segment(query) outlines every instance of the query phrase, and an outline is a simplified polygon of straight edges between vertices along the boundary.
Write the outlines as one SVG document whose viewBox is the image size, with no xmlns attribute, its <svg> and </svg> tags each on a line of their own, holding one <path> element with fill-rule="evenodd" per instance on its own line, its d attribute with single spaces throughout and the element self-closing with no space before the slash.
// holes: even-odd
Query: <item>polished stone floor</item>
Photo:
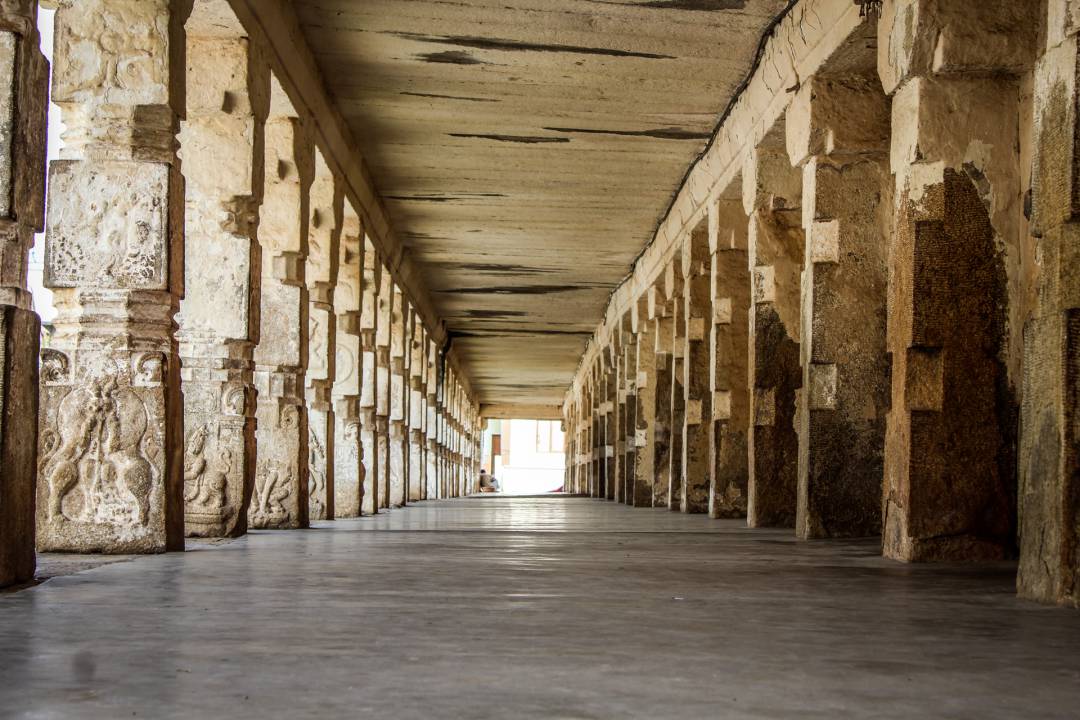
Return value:
<svg viewBox="0 0 1080 720">
<path fill-rule="evenodd" d="M 951 567 L 902 566 L 879 559 L 875 543 L 796 543 L 786 531 L 749 531 L 739 524 L 576 498 L 481 498 L 423 504 L 373 518 L 322 524 L 309 531 L 256 533 L 228 544 L 192 544 L 188 553 L 132 559 L 82 570 L 0 597 L 0 718 L 195 718 L 342 717 L 399 719 L 800 718 L 972 718 L 1080 718 L 1080 612 L 1039 606 L 1013 598 L 1013 566 Z M 58 563 L 44 557 L 43 572 Z"/>
</svg>

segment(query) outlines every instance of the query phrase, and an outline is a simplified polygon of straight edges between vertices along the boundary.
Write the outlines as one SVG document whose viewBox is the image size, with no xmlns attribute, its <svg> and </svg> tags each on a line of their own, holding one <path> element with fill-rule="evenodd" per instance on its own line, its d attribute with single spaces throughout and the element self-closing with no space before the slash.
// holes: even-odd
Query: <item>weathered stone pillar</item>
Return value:
<svg viewBox="0 0 1080 720">
<path fill-rule="evenodd" d="M 677 257 L 665 271 L 665 295 L 668 299 L 671 322 L 671 423 L 669 469 L 667 474 L 669 482 L 667 507 L 676 512 L 682 508 L 684 443 L 686 435 L 686 409 L 685 376 L 687 324 L 681 259 Z"/>
<path fill-rule="evenodd" d="M 630 503 L 636 507 L 651 507 L 653 503 L 656 441 L 656 419 L 657 365 L 655 320 L 649 320 L 647 295 L 641 295 L 634 309 L 634 346 L 633 351 L 635 370 L 635 423 L 628 438 L 633 453 Z"/>
<path fill-rule="evenodd" d="M 685 405 L 683 431 L 681 511 L 688 513 L 704 513 L 709 511 L 712 451 L 712 359 L 710 349 L 710 335 L 706 333 L 706 323 L 711 322 L 712 314 L 711 296 L 712 288 L 708 224 L 707 218 L 701 222 L 685 240 L 679 261 L 684 279 L 683 316 L 685 320 L 683 375 L 683 388 Z"/>
<path fill-rule="evenodd" d="M 364 455 L 361 437 L 361 406 L 362 402 L 363 354 L 361 348 L 365 242 L 360 217 L 349 203 L 345 203 L 339 253 L 339 262 L 333 300 L 336 333 L 334 370 L 335 378 L 332 390 L 332 401 L 334 410 L 333 475 L 333 508 L 335 519 L 361 516 L 365 479 Z"/>
<path fill-rule="evenodd" d="M 365 237 L 360 343 L 361 352 L 360 435 L 364 478 L 363 476 L 362 514 L 376 514 L 379 508 L 377 480 L 378 476 L 377 405 L 377 378 L 378 374 L 377 353 L 377 340 L 379 317 L 379 299 L 378 290 L 381 284 L 381 266 L 373 246 Z"/>
<path fill-rule="evenodd" d="M 280 86 L 273 82 L 271 118 L 266 127 L 266 163 L 264 199 L 259 235 L 262 252 L 262 279 L 260 340 L 255 352 L 255 380 L 259 398 L 257 412 L 257 442 L 258 456 L 254 492 L 248 515 L 251 528 L 299 528 L 308 526 L 308 417 L 304 397 L 306 368 L 308 361 L 308 294 L 305 279 L 305 259 L 308 247 L 309 191 L 314 175 L 314 149 Z"/>
<path fill-rule="evenodd" d="M 886 91 L 893 94 L 891 164 L 896 177 L 896 227 L 891 236 L 888 345 L 892 358 L 892 398 L 886 433 L 884 551 L 887 557 L 908 561 L 985 559 L 1006 557 L 1014 549 L 1015 531 L 1017 377 L 1010 376 L 1014 346 L 1010 341 L 1010 297 L 1018 298 L 1021 203 L 1019 151 L 1019 82 L 1012 75 L 1031 62 L 1037 23 L 1031 23 L 1031 7 L 1025 3 L 925 0 L 886 3 L 880 20 L 879 69 Z"/>
<path fill-rule="evenodd" d="M 604 498 L 604 417 L 603 413 L 605 392 L 603 384 L 602 365 L 602 352 L 597 355 L 590 373 L 592 402 L 591 417 L 592 426 L 591 471 L 591 477 L 590 496 L 594 498 Z"/>
<path fill-rule="evenodd" d="M 381 270 L 377 304 L 378 322 L 376 329 L 375 386 L 375 413 L 376 417 L 375 434 L 375 459 L 377 508 L 390 508 L 390 475 L 389 434 L 391 367 L 390 349 L 392 333 L 394 290 L 393 283 L 388 271 L 384 266 Z"/>
<path fill-rule="evenodd" d="M 713 518 L 743 518 L 747 516 L 749 471 L 748 451 L 751 395 L 749 381 L 749 336 L 751 296 L 751 281 L 747 248 L 747 219 L 740 200 L 722 198 L 709 206 L 709 238 L 711 258 L 711 281 L 712 313 L 708 323 L 710 333 L 712 418 L 711 423 L 709 513 Z"/>
<path fill-rule="evenodd" d="M 338 270 L 343 204 L 343 193 L 320 151 L 316 151 L 316 172 L 310 195 L 309 245 L 306 261 L 306 280 L 309 296 L 309 338 L 305 396 L 309 421 L 309 518 L 313 520 L 333 519 L 335 418 L 333 410 L 332 391 L 336 375 L 336 314 L 333 302 Z"/>
<path fill-rule="evenodd" d="M 393 317 L 391 331 L 390 366 L 390 435 L 389 439 L 390 489 L 389 503 L 392 508 L 401 507 L 405 504 L 408 481 L 408 433 L 407 429 L 408 371 L 406 364 L 408 357 L 407 349 L 411 342 L 410 309 L 400 289 L 395 288 Z"/>
<path fill-rule="evenodd" d="M 184 401 L 185 452 L 184 463 L 185 532 L 188 536 L 233 537 L 244 534 L 256 471 L 256 395 L 254 385 L 254 349 L 259 337 L 259 298 L 261 294 L 261 253 L 257 236 L 264 181 L 264 129 L 270 102 L 270 68 L 256 56 L 241 26 L 226 5 L 199 0 L 187 25 L 187 114 L 179 137 L 186 181 L 185 284 L 178 333 Z"/>
<path fill-rule="evenodd" d="M 636 451 L 637 405 L 637 340 L 633 327 L 633 311 L 627 311 L 624 315 L 621 334 L 621 358 L 623 365 L 623 417 L 622 440 L 621 495 L 620 499 L 624 504 L 633 505 Z"/>
<path fill-rule="evenodd" d="M 654 453 L 652 507 L 669 507 L 672 441 L 673 379 L 673 356 L 674 320 L 668 311 L 668 305 L 660 286 L 655 286 L 649 290 L 650 315 L 654 324 L 653 344 L 656 357 L 656 368 L 655 411 L 656 425 L 654 435 L 655 448 Z"/>
<path fill-rule="evenodd" d="M 437 435 L 438 419 L 437 415 L 438 409 L 437 389 L 438 385 L 438 350 L 433 340 L 429 338 L 427 342 L 426 393 L 424 438 L 426 443 L 425 458 L 426 471 L 425 473 L 426 499 L 436 499 L 440 497 L 438 486 L 438 454 Z"/>
<path fill-rule="evenodd" d="M 803 168 L 803 227 L 807 242 L 802 280 L 801 355 L 805 406 L 800 416 L 796 535 L 801 538 L 879 536 L 885 425 L 889 401 L 889 367 L 886 349 L 887 256 L 893 182 L 888 170 L 889 104 L 876 76 L 847 75 L 843 77 L 814 77 L 804 82 L 787 113 L 787 147 L 792 164 Z"/>
<path fill-rule="evenodd" d="M 0 391 L 0 500 L 0 587 L 30 581 L 35 573 L 34 527 L 35 481 L 37 473 L 38 359 L 40 321 L 33 309 L 26 284 L 27 254 L 35 233 L 44 227 L 44 192 L 48 66 L 40 52 L 36 21 L 37 3 L 31 0 L 9 0 L 0 7 L 0 237 L 0 349 L 2 356 Z"/>
<path fill-rule="evenodd" d="M 182 64 L 187 3 L 158 0 L 70 0 L 60 3 L 55 18 L 55 68 L 52 99 L 61 107 L 67 130 L 61 159 L 51 165 L 46 254 L 45 284 L 53 290 L 58 315 L 51 349 L 46 351 L 41 375 L 40 464 L 37 504 L 37 538 L 39 551 L 154 552 L 183 549 L 183 417 L 179 355 L 172 328 L 183 286 L 184 187 L 177 157 L 178 116 L 183 112 L 185 69 Z M 33 324 L 13 310 L 5 310 L 5 346 L 17 337 L 32 345 Z M 22 266 L 22 249 L 12 247 L 13 268 Z M 33 140 L 25 149 L 34 157 Z M 14 33 L 6 41 L 18 44 Z"/>
<path fill-rule="evenodd" d="M 804 236 L 801 227 L 801 172 L 791 166 L 782 137 L 769 136 L 751 153 L 743 171 L 743 205 L 749 217 L 749 262 L 753 272 L 752 295 L 750 374 L 752 386 L 749 447 L 748 518 L 749 527 L 794 527 L 797 506 L 798 434 L 795 426 L 802 375 L 799 350 L 801 301 L 800 279 L 803 263 Z"/>
</svg>

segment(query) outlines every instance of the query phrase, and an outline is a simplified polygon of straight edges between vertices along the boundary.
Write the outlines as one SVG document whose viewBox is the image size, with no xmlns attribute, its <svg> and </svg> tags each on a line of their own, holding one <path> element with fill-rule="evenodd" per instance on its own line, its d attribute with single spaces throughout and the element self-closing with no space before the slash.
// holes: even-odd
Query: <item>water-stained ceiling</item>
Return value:
<svg viewBox="0 0 1080 720">
<path fill-rule="evenodd" d="M 397 233 L 418 265 L 481 403 L 559 404 L 608 298 L 652 236 L 691 163 L 704 148 L 719 117 L 751 67 L 761 35 L 789 0 L 292 0 L 327 85 L 360 146 Z"/>
</svg>

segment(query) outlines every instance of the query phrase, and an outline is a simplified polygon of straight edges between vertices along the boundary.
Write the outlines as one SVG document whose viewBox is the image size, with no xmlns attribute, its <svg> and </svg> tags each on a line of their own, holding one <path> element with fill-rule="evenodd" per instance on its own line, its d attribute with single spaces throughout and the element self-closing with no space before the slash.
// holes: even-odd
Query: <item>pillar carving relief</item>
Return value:
<svg viewBox="0 0 1080 720">
<path fill-rule="evenodd" d="M 183 425 L 179 356 L 172 325 L 183 289 L 184 188 L 177 155 L 177 135 L 184 94 L 184 24 L 191 3 L 165 0 L 69 0 L 60 3 L 55 17 L 56 50 L 52 99 L 61 107 L 67 129 L 62 157 L 51 165 L 44 283 L 53 290 L 57 315 L 52 345 L 42 357 L 36 538 L 39 550 L 135 553 L 182 549 L 184 528 Z M 19 334 L 32 343 L 16 312 L 5 311 L 5 321 L 12 322 L 9 338 Z M 20 208 L 32 222 L 32 204 Z M 30 64 L 39 63 L 31 52 L 24 54 Z M 20 227 L 28 242 L 31 224 Z M 9 183 L 21 178 L 8 172 Z"/>
</svg>

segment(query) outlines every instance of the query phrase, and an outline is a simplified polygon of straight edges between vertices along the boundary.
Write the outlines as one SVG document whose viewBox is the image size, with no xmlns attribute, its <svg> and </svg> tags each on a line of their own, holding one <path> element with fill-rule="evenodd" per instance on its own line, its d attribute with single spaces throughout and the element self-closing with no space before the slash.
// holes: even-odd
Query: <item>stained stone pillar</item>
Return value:
<svg viewBox="0 0 1080 720">
<path fill-rule="evenodd" d="M 377 304 L 378 322 L 376 329 L 375 386 L 375 465 L 376 477 L 375 488 L 378 508 L 390 508 L 390 478 L 389 433 L 391 369 L 390 349 L 392 330 L 394 291 L 393 283 L 389 273 L 384 266 L 381 270 Z"/>
<path fill-rule="evenodd" d="M 683 387 L 685 403 L 683 437 L 681 511 L 688 513 L 703 513 L 709 510 L 710 463 L 713 459 L 711 426 L 712 412 L 712 360 L 710 350 L 710 335 L 706 333 L 706 323 L 712 319 L 711 290 L 712 276 L 710 263 L 708 221 L 704 219 L 685 241 L 680 260 L 685 281 L 683 303 L 683 316 L 685 320 Z"/>
<path fill-rule="evenodd" d="M 1019 304 L 1019 250 L 1022 212 L 1021 169 L 1018 147 L 1021 85 L 1016 76 L 1032 58 L 1037 24 L 1030 21 L 1032 8 L 1025 3 L 911 0 L 886 4 L 882 14 L 879 70 L 886 91 L 893 94 L 891 163 L 897 192 L 895 230 L 891 233 L 888 344 L 892 359 L 892 396 L 886 436 L 883 550 L 887 557 L 908 561 L 994 559 L 1013 553 L 1015 536 L 1017 382 L 1013 351 L 1022 344 L 1008 335 L 1021 321 L 1009 312 Z"/>
<path fill-rule="evenodd" d="M 315 178 L 310 191 L 310 213 L 306 275 L 309 301 L 309 335 L 305 398 L 308 411 L 309 471 L 309 518 L 313 520 L 333 519 L 335 418 L 333 410 L 332 391 L 336 375 L 336 314 L 333 302 L 338 270 L 343 203 L 343 196 L 339 185 L 321 153 L 317 150 Z"/>
<path fill-rule="evenodd" d="M 623 417 L 622 440 L 621 495 L 620 499 L 624 504 L 633 505 L 636 447 L 637 407 L 637 340 L 633 328 L 633 313 L 629 310 L 623 317 L 621 337 L 621 357 L 623 365 Z"/>
<path fill-rule="evenodd" d="M 652 507 L 668 507 L 671 464 L 673 381 L 673 355 L 674 319 L 670 317 L 662 282 L 649 290 L 649 313 L 654 325 L 653 343 L 656 359 L 655 417 Z"/>
<path fill-rule="evenodd" d="M 67 131 L 62 157 L 51 165 L 46 254 L 45 285 L 53 290 L 57 314 L 52 347 L 43 355 L 39 425 L 40 458 L 36 522 L 38 550 L 125 553 L 157 552 L 184 548 L 183 421 L 179 355 L 173 332 L 183 284 L 184 187 L 177 156 L 178 117 L 183 110 L 185 69 L 182 65 L 186 3 L 163 0 L 70 0 L 60 3 L 55 18 L 55 64 L 52 99 L 61 107 Z M 5 310 L 6 346 L 16 337 L 32 344 L 33 323 L 14 310 Z M 21 266 L 23 243 L 12 249 L 13 268 Z M 25 148 L 11 144 L 8 153 L 35 152 L 33 139 Z M 26 220 L 32 220 L 33 199 L 25 199 Z M 18 223 L 27 244 L 31 224 Z M 12 192 L 19 178 L 10 172 L 6 173 Z M 14 32 L 0 38 L 18 44 Z M 35 64 L 34 54 L 23 51 L 25 59 Z"/>
<path fill-rule="evenodd" d="M 879 536 L 885 423 L 889 400 L 889 370 L 885 338 L 888 235 L 892 180 L 888 171 L 889 105 L 877 77 L 850 76 L 809 78 L 798 92 L 787 115 L 787 147 L 792 164 L 803 168 L 803 227 L 807 243 L 802 280 L 801 355 L 805 406 L 799 418 L 799 465 L 797 495 L 796 536 L 804 538 Z"/>
<path fill-rule="evenodd" d="M 378 365 L 377 360 L 377 341 L 379 317 L 379 299 L 378 290 L 381 284 L 381 267 L 376 253 L 369 241 L 365 238 L 363 264 L 363 285 L 360 340 L 361 359 L 360 418 L 360 434 L 363 471 L 362 514 L 369 515 L 377 513 L 379 508 L 378 494 L 377 388 Z"/>
<path fill-rule="evenodd" d="M 721 199 L 710 206 L 710 230 L 712 315 L 708 322 L 710 335 L 712 415 L 710 449 L 713 455 L 710 461 L 710 516 L 716 518 L 743 518 L 747 516 L 749 492 L 749 440 L 751 395 L 749 377 L 751 281 L 747 248 L 747 219 L 740 200 Z"/>
<path fill-rule="evenodd" d="M 797 507 L 798 435 L 796 428 L 797 402 L 802 383 L 799 343 L 801 302 L 800 287 L 804 245 L 801 210 L 801 172 L 791 166 L 782 137 L 769 136 L 751 153 L 743 171 L 743 205 L 749 218 L 749 263 L 752 270 L 752 295 L 750 377 L 752 383 L 750 436 L 749 441 L 748 521 L 749 527 L 794 527 Z"/>
<path fill-rule="evenodd" d="M 649 320 L 647 296 L 643 295 L 637 302 L 634 314 L 634 345 L 633 352 L 635 371 L 635 422 L 628 439 L 633 453 L 630 504 L 636 507 L 651 507 L 653 503 L 654 468 L 656 445 L 656 426 L 657 356 L 655 346 L 655 320 Z"/>
<path fill-rule="evenodd" d="M 673 511 L 681 511 L 684 485 L 684 445 L 686 434 L 686 404 L 685 377 L 687 324 L 683 274 L 681 259 L 677 258 L 666 268 L 665 281 L 665 294 L 668 299 L 671 322 L 671 425 L 667 507 Z"/>
<path fill-rule="evenodd" d="M 308 250 L 309 192 L 314 176 L 314 150 L 299 119 L 293 115 L 281 88 L 273 83 L 271 118 L 266 127 L 266 166 L 263 210 L 259 233 L 262 255 L 260 341 L 255 352 L 255 381 L 258 391 L 257 426 L 257 463 L 254 492 L 248 515 L 251 528 L 300 528 L 308 526 L 308 416 L 304 398 L 306 369 L 308 361 L 309 302 L 305 274 L 305 258 Z"/>
<path fill-rule="evenodd" d="M 390 424 L 389 450 L 390 476 L 389 505 L 394 508 L 403 506 L 406 501 L 408 464 L 407 445 L 408 441 L 407 422 L 407 348 L 411 342 L 410 333 L 410 310 L 400 290 L 395 287 L 393 317 L 391 331 L 390 366 L 391 373 L 390 380 L 389 420 Z"/>
<path fill-rule="evenodd" d="M 258 59 L 230 9 L 213 2 L 199 1 L 187 25 L 187 114 L 179 137 L 186 183 L 185 289 L 179 318 L 185 433 L 184 473 L 185 533 L 192 537 L 237 537 L 245 532 L 256 471 L 254 349 L 259 337 L 260 251 L 257 234 L 264 181 L 264 129 L 270 101 L 270 69 Z"/>
<path fill-rule="evenodd" d="M 349 203 L 345 203 L 339 251 L 339 260 L 333 298 L 336 331 L 334 372 L 335 376 L 331 394 L 334 411 L 333 472 L 333 509 L 335 518 L 360 517 L 363 502 L 365 474 L 363 447 L 361 439 L 362 365 L 361 335 L 363 331 L 362 308 L 365 243 L 360 217 Z"/>
<path fill-rule="evenodd" d="M 26 284 L 26 257 L 35 233 L 44 227 L 44 184 L 48 66 L 40 52 L 36 21 L 37 3 L 30 0 L 9 0 L 0 7 L 0 314 L 0 349 L 2 361 L 0 380 L 0 486 L 0 587 L 30 581 L 35 573 L 34 529 L 35 483 L 37 468 L 38 366 L 39 318 L 33 310 Z"/>
<path fill-rule="evenodd" d="M 617 357 L 610 345 L 605 350 L 605 359 L 606 367 L 604 373 L 605 401 L 603 410 L 604 414 L 603 462 L 604 468 L 604 493 L 602 497 L 608 500 L 615 500 L 618 466 L 616 456 L 616 448 L 618 432 L 618 376 Z"/>
<path fill-rule="evenodd" d="M 592 403 L 591 416 L 592 420 L 591 479 L 590 496 L 594 498 L 604 498 L 604 463 L 603 459 L 604 439 L 604 419 L 603 415 L 604 399 L 604 389 L 602 375 L 602 353 L 598 353 L 590 372 Z"/>
<path fill-rule="evenodd" d="M 1046 54 L 1038 62 L 1035 83 L 1035 149 L 1032 228 L 1043 263 L 1038 282 L 1037 307 L 1025 330 L 1023 397 L 1020 427 L 1020 563 L 1017 587 L 1022 597 L 1080 607 L 1080 257 L 1080 160 L 1075 139 L 1079 137 L 1080 78 L 1080 10 L 1074 2 L 1052 1 Z"/>
</svg>

